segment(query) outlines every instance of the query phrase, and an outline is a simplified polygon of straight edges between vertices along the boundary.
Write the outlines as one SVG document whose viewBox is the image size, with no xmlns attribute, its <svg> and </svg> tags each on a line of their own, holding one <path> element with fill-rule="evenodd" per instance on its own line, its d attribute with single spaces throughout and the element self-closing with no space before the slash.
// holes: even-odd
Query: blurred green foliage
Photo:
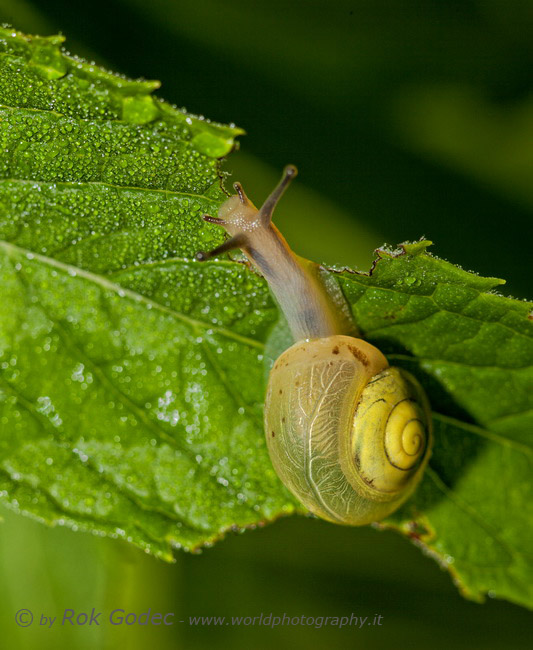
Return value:
<svg viewBox="0 0 533 650">
<path fill-rule="evenodd" d="M 469 269 L 509 280 L 505 292 L 524 298 L 529 292 L 528 252 L 533 194 L 530 178 L 533 155 L 532 51 L 532 5 L 528 0 L 372 1 L 273 1 L 113 0 L 73 3 L 61 0 L 0 0 L 0 18 L 28 33 L 66 33 L 68 49 L 129 75 L 162 79 L 164 98 L 221 122 L 234 122 L 248 131 L 239 153 L 232 155 L 225 167 L 243 182 L 250 197 L 262 199 L 287 161 L 300 166 L 299 189 L 291 190 L 280 207 L 277 222 L 297 252 L 312 259 L 368 268 L 373 246 L 426 236 L 436 242 L 435 253 Z M 291 519 L 226 541 L 199 557 L 180 555 L 172 568 L 121 545 L 64 530 L 51 530 L 9 514 L 0 529 L 2 606 L 0 620 L 4 644 L 10 648 L 195 648 L 251 645 L 255 648 L 352 647 L 379 648 L 398 647 L 471 648 L 530 647 L 531 616 L 508 603 L 491 601 L 482 606 L 463 601 L 434 563 L 391 533 L 346 529 L 307 519 Z M 286 627 L 278 629 L 225 627 L 120 628 L 100 630 L 17 628 L 12 617 L 18 608 L 30 607 L 55 614 L 67 607 L 166 609 L 185 621 L 188 615 L 256 615 L 263 613 L 302 615 L 384 614 L 383 626 L 358 632 L 352 629 Z"/>
</svg>

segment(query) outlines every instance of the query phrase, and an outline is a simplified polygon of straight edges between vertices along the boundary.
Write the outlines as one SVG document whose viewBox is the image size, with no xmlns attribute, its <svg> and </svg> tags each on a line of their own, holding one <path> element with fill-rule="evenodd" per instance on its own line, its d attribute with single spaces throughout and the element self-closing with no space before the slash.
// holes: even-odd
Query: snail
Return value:
<svg viewBox="0 0 533 650">
<path fill-rule="evenodd" d="M 320 277 L 318 265 L 304 261 L 294 254 L 272 221 L 272 211 L 298 169 L 288 165 L 280 182 L 258 211 L 238 183 L 233 184 L 236 192 L 221 205 L 217 217 L 203 215 L 204 220 L 223 226 L 232 237 L 209 253 L 199 252 L 196 259 L 202 261 L 236 248 L 240 249 L 265 278 L 289 324 L 295 343 L 281 354 L 270 370 L 264 408 L 265 435 L 272 464 L 279 478 L 309 511 L 323 519 L 340 524 L 363 525 L 384 519 L 406 501 L 419 482 L 429 459 L 432 439 L 430 406 L 424 391 L 416 379 L 402 368 L 390 367 L 384 355 L 370 343 L 354 336 Z"/>
</svg>

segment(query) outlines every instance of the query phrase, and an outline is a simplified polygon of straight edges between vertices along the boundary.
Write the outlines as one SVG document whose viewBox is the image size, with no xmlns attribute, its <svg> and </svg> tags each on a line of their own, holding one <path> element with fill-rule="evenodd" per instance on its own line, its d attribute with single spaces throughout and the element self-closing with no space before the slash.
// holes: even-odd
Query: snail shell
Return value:
<svg viewBox="0 0 533 650">
<path fill-rule="evenodd" d="M 338 335 L 294 344 L 278 358 L 270 374 L 265 403 L 265 431 L 272 463 L 281 480 L 311 512 L 329 521 L 351 525 L 363 525 L 386 517 L 408 498 L 421 477 L 429 457 L 430 435 L 429 405 L 421 388 L 410 374 L 398 368 L 391 368 L 379 350 L 363 340 L 343 335 Z"/>
</svg>

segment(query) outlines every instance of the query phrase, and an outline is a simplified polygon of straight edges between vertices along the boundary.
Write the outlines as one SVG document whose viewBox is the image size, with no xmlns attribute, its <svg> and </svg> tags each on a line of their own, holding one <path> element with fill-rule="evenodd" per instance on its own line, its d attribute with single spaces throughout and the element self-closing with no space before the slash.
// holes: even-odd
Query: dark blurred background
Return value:
<svg viewBox="0 0 533 650">
<path fill-rule="evenodd" d="M 528 0 L 483 0 L 355 1 L 143 0 L 0 0 L 0 19 L 27 33 L 65 33 L 68 50 L 129 76 L 161 79 L 161 97 L 216 121 L 237 123 L 249 133 L 224 165 L 259 203 L 289 161 L 299 166 L 300 178 L 281 203 L 276 221 L 295 249 L 313 260 L 368 270 L 375 246 L 426 237 L 435 241 L 434 253 L 470 270 L 507 279 L 504 294 L 529 298 L 533 151 L 533 4 Z M 178 554 L 176 566 L 167 566 L 119 543 L 61 530 L 51 530 L 7 513 L 0 535 L 1 631 L 8 648 L 177 648 L 238 647 L 271 648 L 392 647 L 477 648 L 530 647 L 531 615 L 517 607 L 497 600 L 478 605 L 463 600 L 437 565 L 395 534 L 341 528 L 308 519 L 283 520 L 263 530 L 233 536 L 198 556 Z M 182 623 L 171 628 L 19 629 L 13 623 L 13 612 L 32 603 L 40 610 L 61 611 L 66 607 L 126 607 L 174 611 L 180 621 L 191 615 L 308 615 L 383 614 L 383 626 L 362 629 L 217 627 L 194 628 Z"/>
</svg>

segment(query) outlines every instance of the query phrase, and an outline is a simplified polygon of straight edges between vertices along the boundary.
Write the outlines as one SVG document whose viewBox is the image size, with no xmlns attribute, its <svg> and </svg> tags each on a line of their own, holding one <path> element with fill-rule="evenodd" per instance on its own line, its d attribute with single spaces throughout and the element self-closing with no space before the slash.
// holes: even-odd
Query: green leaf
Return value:
<svg viewBox="0 0 533 650">
<path fill-rule="evenodd" d="M 0 194 L 0 300 L 7 308 L 0 321 L 0 391 L 2 439 L 1 495 L 13 508 L 48 521 L 122 537 L 169 560 L 172 546 L 192 548 L 215 538 L 228 528 L 251 525 L 295 509 L 271 468 L 260 432 L 262 417 L 262 343 L 277 315 L 265 284 L 241 265 L 189 263 L 185 256 L 223 241 L 223 233 L 216 227 L 200 228 L 202 213 L 215 212 L 224 197 L 216 157 L 228 152 L 240 130 L 211 124 L 150 98 L 156 83 L 127 81 L 61 54 L 56 39 L 29 38 L 3 29 L 0 139 L 2 143 Z M 35 53 L 46 46 L 66 74 L 60 77 L 34 66 Z M 146 124 L 147 104 L 154 108 Z"/>
<path fill-rule="evenodd" d="M 370 276 L 345 272 L 340 275 L 339 282 L 365 337 L 382 349 L 391 363 L 404 367 L 414 373 L 427 389 L 434 412 L 435 444 L 428 471 L 413 498 L 383 525 L 394 527 L 409 536 L 450 570 L 464 594 L 479 600 L 485 593 L 532 606 L 533 534 L 530 524 L 533 517 L 533 501 L 531 432 L 533 428 L 533 322 L 531 318 L 531 304 L 503 297 L 491 292 L 502 280 L 475 276 L 422 251 L 429 242 L 418 242 L 392 254 L 381 253 Z"/>
<path fill-rule="evenodd" d="M 240 265 L 210 264 L 199 278 L 192 263 L 170 261 L 131 273 L 131 282 L 154 288 L 154 295 L 168 283 L 174 288 L 163 304 L 120 286 L 107 279 L 5 243 L 0 246 L 2 299 L 9 305 L 8 318 L 2 318 L 1 347 L 2 462 L 0 472 L 1 493 L 16 508 L 49 520 L 124 537 L 145 549 L 170 560 L 170 545 L 190 548 L 211 540 L 229 527 L 250 525 L 293 509 L 268 462 L 261 432 L 262 346 L 259 340 L 275 316 L 266 288 Z M 216 289 L 221 295 L 210 307 L 225 316 L 214 323 L 193 300 L 202 290 L 210 297 Z M 241 295 L 256 295 L 242 306 Z M 235 318 L 241 323 L 229 329 Z"/>
<path fill-rule="evenodd" d="M 214 213 L 226 196 L 221 188 L 218 158 L 229 153 L 240 130 L 200 120 L 151 96 L 158 83 L 126 80 L 62 53 L 59 38 L 27 37 L 5 29 L 0 30 L 0 354 L 0 496 L 6 506 L 44 521 L 123 538 L 170 561 L 173 547 L 194 548 L 215 539 L 228 530 L 252 526 L 302 508 L 282 486 L 272 470 L 262 434 L 262 401 L 271 358 L 291 342 L 263 280 L 242 264 L 229 260 L 197 263 L 193 253 L 219 244 L 223 231 L 200 220 L 202 212 Z M 492 293 L 502 281 L 476 276 L 428 254 L 424 241 L 381 253 L 369 276 L 345 270 L 328 272 L 341 289 L 365 338 L 379 346 L 392 362 L 414 372 L 426 386 L 435 412 L 435 447 L 427 474 L 413 498 L 383 525 L 401 530 L 451 570 L 466 595 L 480 599 L 485 593 L 532 605 L 532 539 L 528 525 L 532 514 L 530 433 L 533 415 L 533 329 L 530 305 Z"/>
</svg>

